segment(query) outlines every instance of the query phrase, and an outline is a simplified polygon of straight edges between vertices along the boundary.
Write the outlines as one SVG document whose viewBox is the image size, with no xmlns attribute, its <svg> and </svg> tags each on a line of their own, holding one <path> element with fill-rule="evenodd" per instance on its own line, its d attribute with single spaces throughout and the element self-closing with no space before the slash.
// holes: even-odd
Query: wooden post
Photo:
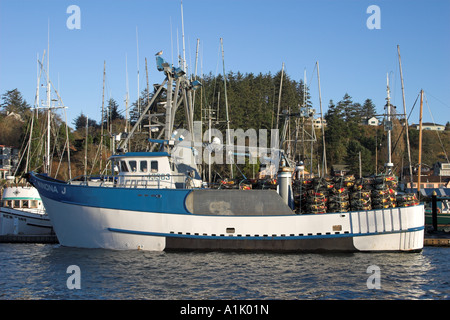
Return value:
<svg viewBox="0 0 450 320">
<path fill-rule="evenodd" d="M 439 230 L 437 228 L 437 196 L 436 191 L 433 191 L 432 196 L 432 222 L 433 230 L 435 231 Z"/>
<path fill-rule="evenodd" d="M 422 165 L 421 161 L 422 147 L 422 124 L 423 104 L 423 90 L 421 90 L 420 95 L 420 109 L 419 128 L 419 156 L 418 163 L 419 161 L 418 174 L 418 179 L 417 183 L 418 183 L 417 190 L 418 196 L 420 200 L 420 194 L 421 174 L 421 169 Z"/>
</svg>

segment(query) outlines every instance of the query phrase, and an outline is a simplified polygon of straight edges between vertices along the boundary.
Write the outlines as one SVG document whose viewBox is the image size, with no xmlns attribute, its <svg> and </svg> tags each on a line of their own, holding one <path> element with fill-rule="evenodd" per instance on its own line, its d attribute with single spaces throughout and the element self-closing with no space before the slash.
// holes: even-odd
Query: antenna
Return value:
<svg viewBox="0 0 450 320">
<path fill-rule="evenodd" d="M 173 42 L 172 27 L 172 20 L 170 16 L 170 27 L 171 43 L 171 57 L 172 65 L 174 65 L 173 50 Z"/>
<path fill-rule="evenodd" d="M 186 74 L 186 75 L 188 74 L 186 66 L 185 48 L 185 44 L 184 29 L 183 9 L 183 7 L 182 0 L 181 1 L 181 11 L 182 29 L 182 36 L 183 54 L 183 70 Z"/>
</svg>

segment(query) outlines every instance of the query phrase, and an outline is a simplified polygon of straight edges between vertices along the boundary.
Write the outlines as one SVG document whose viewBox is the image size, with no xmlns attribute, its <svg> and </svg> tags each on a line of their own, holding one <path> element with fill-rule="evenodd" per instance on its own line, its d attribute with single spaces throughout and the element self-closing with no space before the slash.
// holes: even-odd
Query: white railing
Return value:
<svg viewBox="0 0 450 320">
<path fill-rule="evenodd" d="M 180 189 L 184 189 L 190 186 L 190 179 L 189 175 L 183 174 L 148 174 L 144 175 L 131 174 L 127 175 L 107 176 L 97 176 L 93 177 L 87 176 L 78 176 L 69 181 L 69 184 L 86 186 L 107 187 L 130 188 L 147 188 L 154 189 L 159 188 Z"/>
</svg>

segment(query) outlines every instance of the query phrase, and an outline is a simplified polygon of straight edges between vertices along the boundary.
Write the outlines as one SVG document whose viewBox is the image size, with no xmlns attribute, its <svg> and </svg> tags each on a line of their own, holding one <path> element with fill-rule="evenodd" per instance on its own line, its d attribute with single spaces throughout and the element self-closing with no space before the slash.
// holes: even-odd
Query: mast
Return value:
<svg viewBox="0 0 450 320">
<path fill-rule="evenodd" d="M 100 173 L 102 172 L 102 168 L 103 152 L 103 136 L 104 112 L 104 100 L 105 82 L 105 75 L 106 61 L 104 61 L 103 80 L 102 102 L 102 113 L 101 128 L 101 132 L 100 151 Z"/>
<path fill-rule="evenodd" d="M 227 95 L 226 76 L 225 72 L 224 53 L 223 44 L 223 40 L 224 39 L 220 38 L 222 52 L 223 70 L 224 86 L 225 102 L 226 112 L 227 132 L 227 146 L 229 146 L 230 140 L 231 140 L 230 135 L 229 114 Z M 230 161 L 230 166 L 231 178 L 233 178 L 233 171 L 232 162 L 234 161 Z M 234 157 L 231 154 L 230 157 Z M 226 151 L 230 151 L 229 149 Z"/>
<path fill-rule="evenodd" d="M 401 79 L 402 96 L 403 102 L 404 116 L 405 122 L 404 122 L 406 134 L 407 147 L 409 166 L 410 178 L 411 186 L 412 188 L 413 179 L 413 175 L 411 159 L 410 146 L 409 138 L 408 125 L 405 99 L 404 86 L 401 61 L 400 50 L 399 45 L 397 45 L 398 56 L 400 73 Z"/>
<path fill-rule="evenodd" d="M 44 172 L 48 174 L 50 174 L 50 119 L 51 97 L 51 93 L 50 82 L 49 73 L 50 75 L 49 68 L 49 20 L 48 23 L 48 38 L 47 59 L 47 109 L 48 107 L 47 114 L 47 137 L 46 154 L 46 158 L 44 168 Z"/>
<path fill-rule="evenodd" d="M 36 113 L 39 105 L 39 101 L 40 81 L 40 77 L 39 58 L 39 54 L 37 54 L 37 83 L 35 99 L 35 103 Z M 26 159 L 25 172 L 28 172 L 29 159 L 31 146 L 33 129 L 34 121 L 34 111 L 32 114 L 31 123 L 30 134 L 28 144 L 27 155 Z M 44 54 L 45 56 L 45 51 Z"/>
<path fill-rule="evenodd" d="M 125 132 L 128 132 L 129 130 L 129 93 L 129 85 L 128 76 L 127 59 L 127 54 L 126 57 L 126 101 L 125 99 L 126 105 L 126 119 Z"/>
<path fill-rule="evenodd" d="M 151 102 L 150 101 L 149 92 L 149 84 L 148 73 L 147 62 L 147 58 L 145 58 L 145 63 L 146 75 L 146 79 L 147 99 L 147 103 Z M 151 124 L 150 109 L 148 109 L 148 128 L 149 132 L 148 133 L 148 137 L 151 138 Z"/>
<path fill-rule="evenodd" d="M 322 139 L 323 141 L 323 168 L 322 173 L 324 176 L 327 172 L 327 168 L 326 151 L 325 137 L 324 126 L 324 122 L 323 124 L 324 117 L 322 109 L 321 89 L 320 80 L 319 63 L 318 61 L 316 62 L 317 66 L 318 82 L 319 98 L 319 102 L 321 118 Z"/>
<path fill-rule="evenodd" d="M 187 75 L 186 61 L 185 52 L 185 44 L 184 27 L 183 11 L 183 7 L 182 0 L 181 1 L 181 11 L 182 29 L 182 33 L 183 57 L 183 66 L 182 64 L 183 70 L 186 74 Z"/>
<path fill-rule="evenodd" d="M 196 50 L 195 64 L 194 73 L 194 80 L 197 80 L 197 71 L 198 57 L 199 43 L 200 39 L 197 39 Z M 196 91 L 194 91 L 193 96 L 192 108 L 191 109 L 192 113 L 191 117 L 193 122 L 194 116 L 195 101 Z M 202 117 L 200 117 L 200 120 L 202 120 Z"/>
<path fill-rule="evenodd" d="M 280 105 L 281 101 L 282 85 L 283 81 L 284 67 L 284 61 L 282 64 L 281 78 L 280 85 L 279 95 L 278 104 L 277 112 L 276 123 L 276 129 L 280 128 L 279 127 L 279 123 Z"/>
<path fill-rule="evenodd" d="M 418 171 L 417 192 L 420 198 L 420 188 L 421 180 L 422 154 L 422 125 L 423 105 L 423 90 L 421 90 L 420 93 L 420 108 L 419 127 L 419 156 L 418 160 L 419 164 Z"/>
<path fill-rule="evenodd" d="M 138 29 L 136 25 L 136 35 L 137 53 L 137 100 L 138 112 L 139 116 L 141 115 L 140 104 L 140 98 L 139 77 L 139 58 L 138 39 Z M 141 130 L 141 126 L 139 123 L 139 131 Z"/>
<path fill-rule="evenodd" d="M 85 146 L 85 159 L 84 174 L 85 182 L 87 178 L 87 161 L 88 143 L 88 116 L 86 116 L 86 127 Z"/>
<path fill-rule="evenodd" d="M 391 116 L 390 94 L 389 79 L 389 74 L 387 74 L 387 102 L 386 106 L 387 110 L 386 116 L 387 115 L 386 121 L 387 139 L 387 163 L 385 163 L 385 167 L 389 174 L 391 172 L 393 165 L 391 155 L 392 150 L 390 149 L 392 148 L 391 143 L 391 133 L 392 127 Z"/>
</svg>

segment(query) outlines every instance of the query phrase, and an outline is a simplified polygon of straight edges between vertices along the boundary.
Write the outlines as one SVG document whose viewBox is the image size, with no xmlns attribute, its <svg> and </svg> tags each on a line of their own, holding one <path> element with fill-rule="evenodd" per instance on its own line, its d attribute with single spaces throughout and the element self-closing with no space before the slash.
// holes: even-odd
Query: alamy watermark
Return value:
<svg viewBox="0 0 450 320">
<path fill-rule="evenodd" d="M 71 15 L 67 18 L 66 23 L 67 28 L 71 30 L 77 29 L 77 30 L 81 29 L 81 11 L 79 6 L 75 5 L 71 5 L 67 7 L 66 13 Z"/>
<path fill-rule="evenodd" d="M 67 268 L 66 273 L 71 274 L 68 278 L 66 282 L 67 288 L 71 290 L 74 289 L 81 289 L 81 271 L 79 266 L 75 265 L 71 265 Z"/>
<path fill-rule="evenodd" d="M 263 164 L 274 167 L 277 171 L 281 155 L 279 135 L 279 129 L 259 129 L 258 131 L 254 129 L 227 129 L 224 135 L 220 130 L 212 128 L 202 133 L 202 126 L 200 121 L 194 121 L 193 134 L 185 129 L 176 130 L 173 132 L 170 140 L 174 141 L 175 146 L 171 154 L 172 159 L 176 162 L 193 163 L 220 164 Z"/>
<path fill-rule="evenodd" d="M 376 265 L 371 265 L 367 268 L 366 273 L 371 274 L 368 278 L 366 282 L 367 288 L 370 289 L 380 289 L 381 287 L 381 268 Z"/>
<path fill-rule="evenodd" d="M 366 24 L 367 28 L 371 30 L 376 29 L 381 29 L 381 11 L 379 6 L 375 5 L 371 5 L 367 8 L 366 12 L 367 14 L 371 14 L 368 18 L 366 22 Z"/>
</svg>

